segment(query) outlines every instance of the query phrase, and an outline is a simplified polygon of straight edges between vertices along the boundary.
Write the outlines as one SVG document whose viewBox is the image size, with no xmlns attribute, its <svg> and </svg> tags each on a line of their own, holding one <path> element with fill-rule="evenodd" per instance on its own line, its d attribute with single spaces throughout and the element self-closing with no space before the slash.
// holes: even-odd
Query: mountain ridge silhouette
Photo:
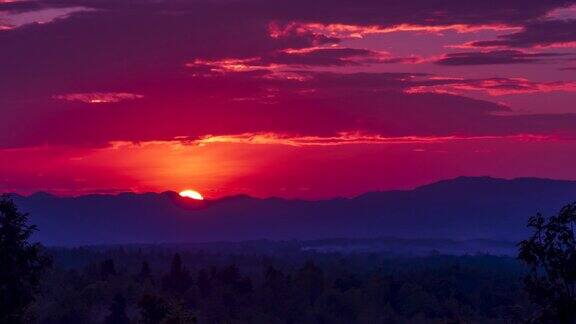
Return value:
<svg viewBox="0 0 576 324">
<path fill-rule="evenodd" d="M 40 227 L 34 238 L 49 245 L 107 244 L 228 241 L 263 239 L 279 240 L 292 239 L 321 239 L 333 237 L 363 238 L 385 236 L 412 238 L 519 240 L 527 234 L 525 226 L 528 217 L 539 212 L 548 215 L 557 211 L 565 204 L 576 200 L 576 181 L 533 178 L 504 179 L 487 177 L 459 177 L 433 183 L 408 190 L 375 191 L 348 198 L 338 198 L 319 200 L 287 199 L 275 197 L 261 198 L 239 195 L 204 201 L 195 201 L 180 197 L 175 192 L 147 193 L 93 194 L 74 197 L 60 197 L 46 193 L 38 193 L 28 196 L 12 195 L 22 210 L 31 214 L 31 221 Z"/>
</svg>

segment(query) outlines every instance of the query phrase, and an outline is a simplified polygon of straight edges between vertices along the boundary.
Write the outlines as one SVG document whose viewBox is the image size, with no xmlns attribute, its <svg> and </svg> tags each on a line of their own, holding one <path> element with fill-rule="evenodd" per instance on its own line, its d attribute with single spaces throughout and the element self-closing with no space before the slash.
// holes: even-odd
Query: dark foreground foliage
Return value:
<svg viewBox="0 0 576 324">
<path fill-rule="evenodd" d="M 28 214 L 19 212 L 15 204 L 6 196 L 0 196 L 0 323 L 10 324 L 20 322 L 29 305 L 35 300 L 35 296 L 40 287 L 40 277 L 43 271 L 50 263 L 50 259 L 44 255 L 39 244 L 33 244 L 28 241 L 30 237 L 37 228 L 28 224 Z"/>
<path fill-rule="evenodd" d="M 437 250 L 428 253 L 400 254 L 396 251 L 358 248 L 339 240 L 324 246 L 307 248 L 295 241 L 283 242 L 257 241 L 234 243 L 215 243 L 191 245 L 136 245 L 43 250 L 39 245 L 28 243 L 35 227 L 27 224 L 27 215 L 19 212 L 11 201 L 5 198 L 0 201 L 0 324 L 25 323 L 108 323 L 113 324 L 146 323 L 438 323 L 576 323 L 576 204 L 567 205 L 557 215 L 548 218 L 538 215 L 530 218 L 528 225 L 534 233 L 520 244 L 519 258 L 479 254 L 473 255 L 442 255 Z M 46 267 L 54 260 L 53 267 Z"/>
<path fill-rule="evenodd" d="M 57 263 L 44 281 L 43 293 L 30 312 L 30 321 L 40 323 L 309 323 L 378 323 L 435 322 L 442 323 L 475 322 L 494 323 L 517 322 L 532 310 L 522 287 L 522 276 L 525 270 L 514 258 L 482 255 L 468 256 L 448 256 L 434 255 L 415 257 L 395 257 L 382 253 L 357 253 L 353 254 L 321 253 L 288 250 L 274 254 L 209 252 L 192 251 L 176 247 L 118 247 L 110 249 L 94 248 L 52 250 Z"/>
<path fill-rule="evenodd" d="M 576 323 L 576 204 L 571 204 L 562 208 L 558 215 L 547 218 L 539 214 L 529 219 L 528 225 L 533 231 L 533 235 L 519 244 L 520 248 L 519 258 L 530 267 L 530 272 L 524 279 L 526 288 L 533 302 L 539 306 L 532 320 L 539 323 Z"/>
</svg>

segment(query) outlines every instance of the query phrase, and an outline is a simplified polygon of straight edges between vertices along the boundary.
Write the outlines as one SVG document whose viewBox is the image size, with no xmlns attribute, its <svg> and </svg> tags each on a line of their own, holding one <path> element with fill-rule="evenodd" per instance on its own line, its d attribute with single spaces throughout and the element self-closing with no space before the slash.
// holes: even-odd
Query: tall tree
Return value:
<svg viewBox="0 0 576 324">
<path fill-rule="evenodd" d="M 169 274 L 163 277 L 162 284 L 164 289 L 178 294 L 181 294 L 187 291 L 191 286 L 193 282 L 192 278 L 189 271 L 183 266 L 182 261 L 180 256 L 177 252 L 172 259 L 171 269 Z"/>
<path fill-rule="evenodd" d="M 50 265 L 50 258 L 42 254 L 41 247 L 38 243 L 30 243 L 30 237 L 37 227 L 28 224 L 28 214 L 19 212 L 16 205 L 6 194 L 0 197 L 0 323 L 18 323 L 22 321 L 22 317 L 26 309 L 35 299 L 35 294 L 39 291 L 41 273 Z"/>
<path fill-rule="evenodd" d="M 562 208 L 558 215 L 546 218 L 539 214 L 530 218 L 527 226 L 533 230 L 532 236 L 520 243 L 519 259 L 526 263 L 530 268 L 530 272 L 525 278 L 525 286 L 533 302 L 541 307 L 534 319 L 539 322 L 576 323 L 576 240 L 575 236 L 576 224 L 576 204 L 571 204 Z"/>
<path fill-rule="evenodd" d="M 311 261 L 305 263 L 304 267 L 299 270 L 296 278 L 296 282 L 299 287 L 304 294 L 309 303 L 309 305 L 313 305 L 323 292 L 324 288 L 324 275 L 322 270 Z"/>
<path fill-rule="evenodd" d="M 140 271 L 136 277 L 135 275 L 136 280 L 141 283 L 142 283 L 147 280 L 152 280 L 152 271 L 148 262 L 143 260 Z"/>
</svg>

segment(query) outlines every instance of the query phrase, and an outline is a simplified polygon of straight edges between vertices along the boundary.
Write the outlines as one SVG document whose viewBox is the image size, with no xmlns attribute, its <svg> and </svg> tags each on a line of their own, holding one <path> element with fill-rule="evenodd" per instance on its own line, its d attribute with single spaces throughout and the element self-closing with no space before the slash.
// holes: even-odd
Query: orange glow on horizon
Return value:
<svg viewBox="0 0 576 324">
<path fill-rule="evenodd" d="M 109 193 L 132 192 L 139 193 L 168 191 L 174 188 L 199 191 L 204 200 L 189 200 L 180 194 L 181 204 L 195 206 L 209 199 L 241 194 L 264 198 L 272 196 L 309 199 L 330 198 L 339 195 L 350 197 L 372 190 L 412 188 L 422 184 L 457 176 L 461 173 L 513 177 L 531 176 L 534 164 L 502 171 L 498 158 L 505 156 L 507 161 L 526 161 L 531 154 L 547 155 L 549 147 L 561 149 L 562 158 L 569 157 L 575 141 L 560 135 L 464 136 L 419 137 L 415 136 L 389 137 L 352 133 L 324 137 L 312 136 L 301 136 L 273 133 L 246 133 L 248 134 L 216 135 L 208 138 L 183 139 L 169 141 L 115 142 L 110 146 L 94 148 L 72 148 L 61 146 L 48 146 L 13 149 L 0 149 L 0 161 L 4 162 L 0 177 L 6 180 L 0 184 L 6 192 L 29 194 L 40 190 L 63 196 L 76 196 L 91 193 Z M 455 156 L 467 162 L 455 165 L 450 172 L 438 171 L 442 164 L 436 162 L 419 177 L 409 177 L 411 170 L 419 167 L 418 159 L 423 158 L 456 164 Z M 575 177 L 570 173 L 552 168 L 539 175 L 552 178 Z M 344 188 L 333 185 L 333 174 L 341 174 L 348 184 Z M 44 161 L 34 167 L 41 176 L 28 172 L 32 161 Z M 517 157 L 511 146 L 520 147 L 523 155 Z M 368 161 L 357 159 L 360 155 L 371 157 Z M 327 165 L 326 160 L 342 162 Z M 544 162 L 535 160 L 536 165 Z"/>
</svg>

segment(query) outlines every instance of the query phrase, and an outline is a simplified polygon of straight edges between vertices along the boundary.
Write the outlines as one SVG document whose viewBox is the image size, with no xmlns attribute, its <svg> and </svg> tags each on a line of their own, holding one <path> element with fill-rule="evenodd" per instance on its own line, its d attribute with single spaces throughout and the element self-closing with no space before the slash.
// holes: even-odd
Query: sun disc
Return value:
<svg viewBox="0 0 576 324">
<path fill-rule="evenodd" d="M 187 189 L 180 192 L 179 195 L 182 197 L 188 198 L 196 200 L 204 200 L 204 197 L 198 192 L 194 190 Z"/>
</svg>

